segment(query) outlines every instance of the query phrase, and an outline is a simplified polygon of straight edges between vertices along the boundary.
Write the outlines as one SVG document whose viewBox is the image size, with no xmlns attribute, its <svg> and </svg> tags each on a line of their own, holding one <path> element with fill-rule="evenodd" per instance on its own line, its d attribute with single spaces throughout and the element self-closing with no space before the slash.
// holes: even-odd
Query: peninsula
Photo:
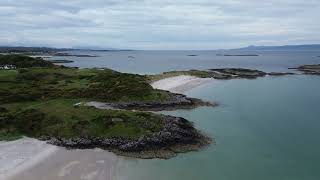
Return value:
<svg viewBox="0 0 320 180">
<path fill-rule="evenodd" d="M 149 83 L 149 77 L 140 75 L 122 73 L 107 69 L 78 69 L 55 65 L 49 61 L 41 59 L 18 55 L 0 55 L 0 65 L 9 64 L 16 69 L 0 70 L 0 140 L 11 140 L 26 136 L 46 141 L 52 144 L 69 148 L 93 148 L 97 147 L 115 152 L 117 154 L 142 158 L 169 158 L 174 156 L 179 152 L 197 150 L 209 144 L 213 140 L 194 128 L 192 123 L 183 118 L 156 114 L 144 111 L 155 110 L 169 110 L 183 108 L 193 108 L 199 106 L 211 106 L 215 103 L 205 102 L 199 99 L 191 98 L 184 95 L 153 88 Z M 110 109 L 98 109 L 84 104 L 93 101 L 109 103 Z"/>
</svg>

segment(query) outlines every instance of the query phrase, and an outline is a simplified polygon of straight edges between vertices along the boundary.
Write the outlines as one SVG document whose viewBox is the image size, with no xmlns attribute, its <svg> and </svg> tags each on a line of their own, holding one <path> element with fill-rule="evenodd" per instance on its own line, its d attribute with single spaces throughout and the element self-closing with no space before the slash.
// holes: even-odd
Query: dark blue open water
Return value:
<svg viewBox="0 0 320 180">
<path fill-rule="evenodd" d="M 184 117 L 194 122 L 195 126 L 216 139 L 216 143 L 201 151 L 182 154 L 170 160 L 142 160 L 121 158 L 117 171 L 119 180 L 213 180 L 316 180 L 320 179 L 320 76 L 295 75 L 280 77 L 267 77 L 254 80 L 240 80 L 218 81 L 193 89 L 186 94 L 190 96 L 220 102 L 221 106 L 214 108 L 200 108 L 188 111 L 163 112 L 165 113 Z M 103 57 L 91 58 L 71 58 L 77 62 L 68 65 L 83 67 L 107 67 L 124 72 L 143 73 L 157 73 L 170 70 L 193 69 L 204 69 L 222 67 L 243 67 L 259 69 L 267 71 L 287 71 L 287 68 L 302 64 L 309 64 L 320 63 L 319 52 L 254 52 L 261 56 L 255 57 L 226 57 L 216 56 L 214 51 L 132 51 L 126 52 L 109 52 L 97 53 Z M 198 54 L 199 56 L 189 57 L 188 54 Z M 134 59 L 127 57 L 134 55 Z"/>
<path fill-rule="evenodd" d="M 121 51 L 99 52 L 91 52 L 81 51 L 77 52 L 70 52 L 77 54 L 89 54 L 101 56 L 99 57 L 90 58 L 76 57 L 66 57 L 65 59 L 70 59 L 76 62 L 65 65 L 85 68 L 98 67 L 106 67 L 123 72 L 140 73 L 144 74 L 147 73 L 158 73 L 166 71 L 177 70 L 202 69 L 215 68 L 236 67 L 240 67 L 264 70 L 267 71 L 287 71 L 287 67 L 293 67 L 302 64 L 311 63 L 309 64 L 320 63 L 319 52 L 317 51 L 306 51 L 292 52 L 281 51 L 245 52 L 241 51 L 237 52 L 224 52 L 224 54 L 258 54 L 259 56 L 244 57 L 234 56 L 232 57 L 218 56 L 216 55 L 222 52 L 217 51 Z M 64 59 L 63 57 L 57 57 L 54 59 Z M 197 56 L 187 56 L 189 55 L 199 55 Z M 135 57 L 130 59 L 129 56 Z"/>
</svg>

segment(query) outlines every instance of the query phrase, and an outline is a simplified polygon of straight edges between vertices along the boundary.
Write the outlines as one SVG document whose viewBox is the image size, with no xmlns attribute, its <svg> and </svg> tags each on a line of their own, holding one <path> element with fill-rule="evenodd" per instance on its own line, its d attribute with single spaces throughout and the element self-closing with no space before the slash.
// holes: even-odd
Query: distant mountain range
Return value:
<svg viewBox="0 0 320 180">
<path fill-rule="evenodd" d="M 121 49 L 111 48 L 104 48 L 97 46 L 73 46 L 72 49 L 81 50 L 85 50 L 100 51 L 114 51 L 119 50 Z"/>
<path fill-rule="evenodd" d="M 14 46 L 0 46 L 0 53 L 51 53 L 65 51 L 81 50 L 96 51 L 131 51 L 133 50 L 123 49 L 108 48 L 102 49 L 104 48 L 90 46 L 90 47 L 81 46 L 70 48 L 62 48 L 40 47 L 36 47 Z M 320 51 L 320 44 L 307 44 L 305 45 L 295 45 L 273 46 L 250 46 L 242 48 L 234 49 L 230 49 L 228 50 L 245 51 L 298 51 L 307 50 Z"/>
<path fill-rule="evenodd" d="M 29 53 L 33 52 L 42 53 L 52 53 L 60 51 L 65 51 L 70 50 L 72 49 L 63 48 L 59 48 L 41 47 L 33 47 L 15 46 L 0 46 L 0 53 Z"/>
<path fill-rule="evenodd" d="M 275 46 L 253 46 L 243 47 L 245 48 L 231 49 L 234 50 L 250 50 L 257 51 L 255 50 L 266 51 L 292 51 L 297 50 L 295 51 L 302 50 L 319 50 L 320 52 L 320 44 L 307 44 L 305 45 L 293 45 Z"/>
<path fill-rule="evenodd" d="M 42 54 L 50 53 L 48 54 L 52 53 L 64 51 L 84 50 L 91 51 L 130 51 L 128 50 L 124 50 L 109 48 L 103 49 L 103 48 L 85 47 L 64 48 L 60 48 L 42 47 L 33 47 L 15 46 L 0 46 L 0 53 L 44 53 Z"/>
</svg>

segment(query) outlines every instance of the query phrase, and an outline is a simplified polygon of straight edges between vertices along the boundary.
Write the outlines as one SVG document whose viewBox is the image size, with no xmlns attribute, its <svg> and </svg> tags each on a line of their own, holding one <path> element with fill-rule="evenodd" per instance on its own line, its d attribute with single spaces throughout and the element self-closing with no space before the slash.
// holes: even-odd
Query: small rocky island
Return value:
<svg viewBox="0 0 320 180">
<path fill-rule="evenodd" d="M 316 75 L 320 75 L 320 64 L 317 64 L 313 65 L 304 65 L 294 68 L 288 68 L 290 69 L 294 69 L 300 71 L 301 71 L 305 74 Z"/>
<path fill-rule="evenodd" d="M 74 54 L 63 52 L 58 52 L 51 55 L 55 56 L 70 57 L 99 57 L 95 55 L 81 54 Z"/>
<path fill-rule="evenodd" d="M 264 77 L 268 75 L 273 76 L 294 75 L 294 73 L 290 72 L 273 72 L 269 73 L 258 70 L 242 68 L 221 68 L 219 69 L 198 70 L 179 71 L 175 71 L 165 72 L 161 74 L 155 75 L 150 75 L 149 78 L 151 81 L 155 81 L 160 79 L 181 75 L 186 75 L 195 76 L 201 78 L 211 78 L 220 80 L 241 79 L 255 79 L 260 77 Z"/>
<path fill-rule="evenodd" d="M 234 56 L 239 57 L 247 57 L 256 56 L 260 56 L 257 54 L 216 54 L 216 56 L 223 56 L 230 57 Z"/>
<path fill-rule="evenodd" d="M 62 63 L 60 64 L 65 63 L 72 63 L 75 61 L 69 60 L 50 60 L 50 62 L 58 64 Z"/>
</svg>

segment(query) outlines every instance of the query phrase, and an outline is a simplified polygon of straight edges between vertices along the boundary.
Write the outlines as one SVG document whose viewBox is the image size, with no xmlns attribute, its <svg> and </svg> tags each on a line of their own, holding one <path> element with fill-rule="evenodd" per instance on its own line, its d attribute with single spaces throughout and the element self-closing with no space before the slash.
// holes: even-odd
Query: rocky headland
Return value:
<svg viewBox="0 0 320 180">
<path fill-rule="evenodd" d="M 60 138 L 43 136 L 39 139 L 46 141 L 51 144 L 68 148 L 86 149 L 91 148 L 99 148 L 109 150 L 117 154 L 127 156 L 141 158 L 161 158 L 165 159 L 173 157 L 179 152 L 183 152 L 199 150 L 212 142 L 212 139 L 205 135 L 204 135 L 194 128 L 192 123 L 183 118 L 164 115 L 162 115 L 163 119 L 163 128 L 159 132 L 148 134 L 138 138 L 113 137 L 109 138 L 97 137 L 89 137 L 65 138 Z"/>
</svg>

